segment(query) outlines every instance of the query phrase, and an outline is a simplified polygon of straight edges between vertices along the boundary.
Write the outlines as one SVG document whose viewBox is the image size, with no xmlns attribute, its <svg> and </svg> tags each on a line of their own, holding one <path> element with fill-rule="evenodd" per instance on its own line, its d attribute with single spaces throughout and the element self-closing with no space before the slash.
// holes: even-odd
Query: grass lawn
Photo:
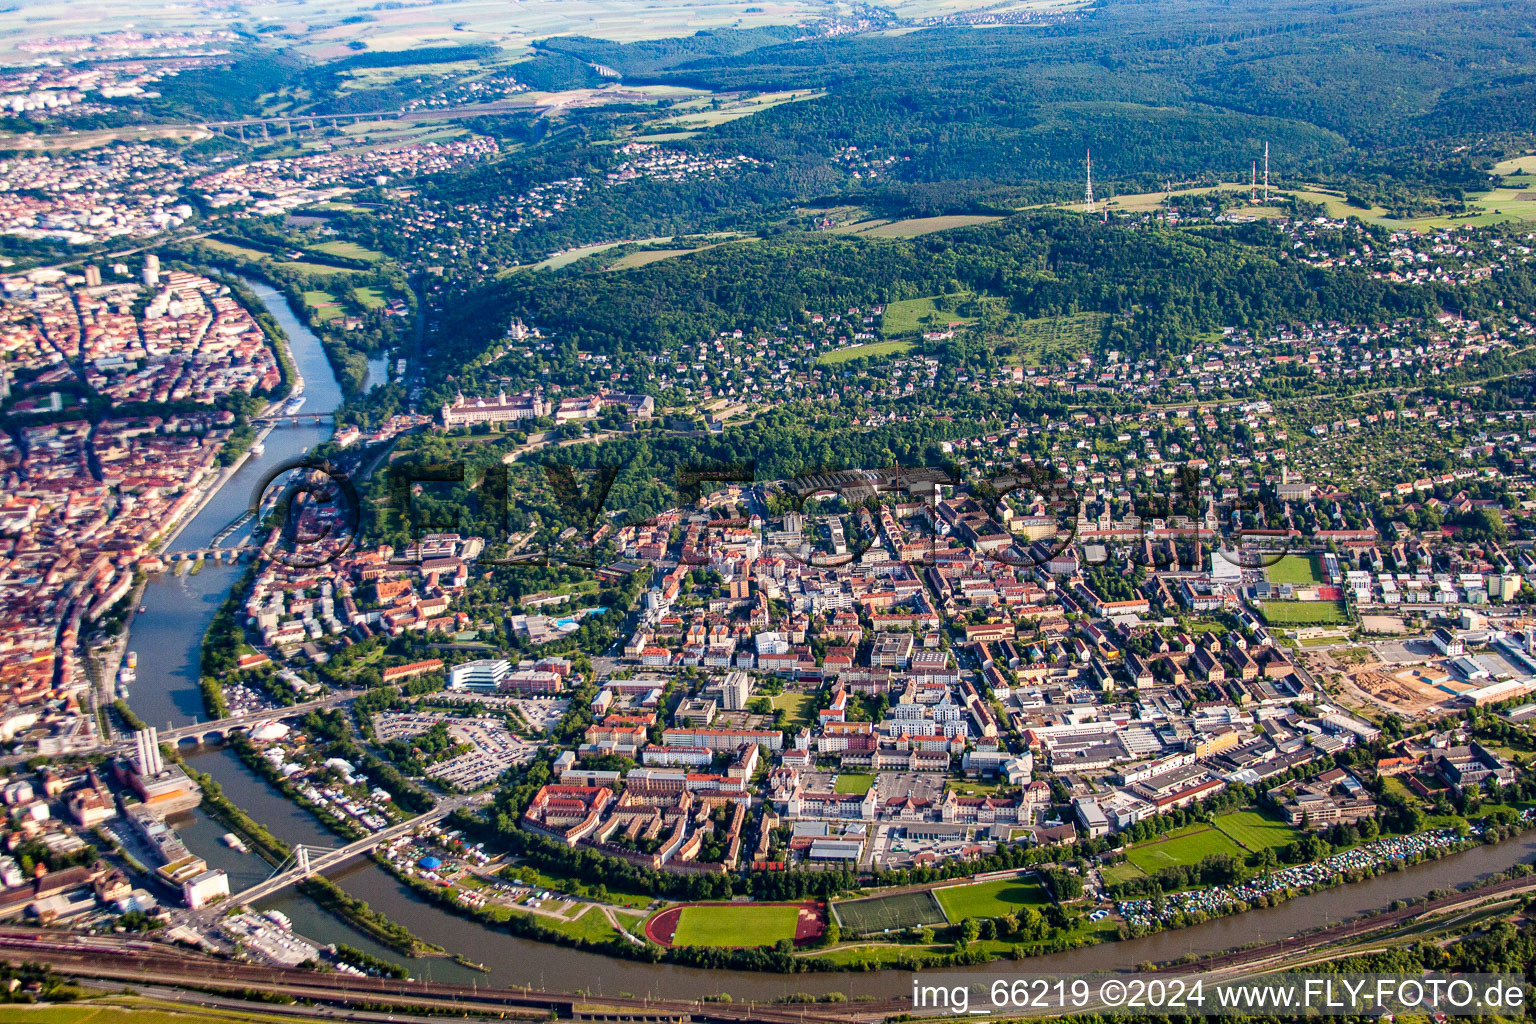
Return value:
<svg viewBox="0 0 1536 1024">
<path fill-rule="evenodd" d="M 976 318 L 962 316 L 953 309 L 972 298 L 972 294 L 963 292 L 947 296 L 933 296 L 901 300 L 887 304 L 880 319 L 881 330 L 887 336 L 910 334 L 945 328 L 949 323 L 971 324 Z M 942 299 L 951 309 L 941 309 L 938 304 Z"/>
<path fill-rule="evenodd" d="M 542 871 L 525 864 L 513 864 L 502 870 L 501 875 L 505 880 L 537 889 L 592 898 L 592 887 L 570 878 Z M 647 894 L 633 894 L 607 889 L 602 901 L 610 905 L 644 908 L 655 902 L 655 898 Z"/>
<path fill-rule="evenodd" d="M 275 265 L 281 268 L 296 273 L 317 276 L 333 276 L 344 275 L 359 272 L 348 268 L 304 261 L 282 261 Z"/>
<path fill-rule="evenodd" d="M 840 774 L 833 790 L 839 794 L 851 794 L 864 795 L 874 784 L 876 776 L 867 774 Z"/>
<path fill-rule="evenodd" d="M 1308 555 L 1286 555 L 1273 565 L 1267 568 L 1266 573 L 1271 582 L 1277 584 L 1312 585 L 1323 583 L 1323 578 L 1316 556 Z"/>
<path fill-rule="evenodd" d="M 1132 863 L 1126 862 L 1102 868 L 1100 872 L 1106 885 L 1118 885 L 1145 877 L 1145 873 Z"/>
<path fill-rule="evenodd" d="M 574 919 L 564 919 L 538 915 L 534 918 L 539 922 L 565 935 L 586 939 L 593 942 L 603 942 L 617 934 L 598 907 L 587 905 L 584 912 Z"/>
<path fill-rule="evenodd" d="M 860 358 L 873 358 L 890 355 L 897 355 L 907 352 L 912 346 L 910 342 L 898 340 L 855 345 L 822 353 L 817 357 L 817 365 L 838 365 Z"/>
<path fill-rule="evenodd" d="M 1285 846 L 1299 838 L 1302 833 L 1282 820 L 1270 817 L 1257 811 L 1240 811 L 1218 816 L 1214 820 L 1215 827 L 1227 836 L 1248 850 L 1257 851 L 1267 847 Z"/>
<path fill-rule="evenodd" d="M 1050 902 L 1042 886 L 1032 879 L 1005 879 L 996 881 L 941 888 L 936 890 L 934 894 L 949 920 L 956 923 L 966 918 L 991 918 L 1000 917 L 1025 906 L 1040 906 Z"/>
<path fill-rule="evenodd" d="M 731 947 L 746 947 L 775 944 L 782 939 L 793 939 L 797 929 L 799 909 L 793 906 L 762 906 L 744 904 L 729 906 L 686 907 L 681 913 L 673 941 L 675 945 Z"/>
<path fill-rule="evenodd" d="M 345 258 L 361 260 L 372 263 L 384 259 L 383 254 L 354 242 L 342 240 L 330 240 L 310 247 L 317 252 Z"/>
<path fill-rule="evenodd" d="M 336 297 L 323 290 L 311 290 L 303 292 L 303 300 L 306 306 L 315 311 L 317 316 L 323 321 L 327 321 L 338 318 L 344 315 L 337 301 Z"/>
<path fill-rule="evenodd" d="M 810 725 L 811 694 L 792 692 L 786 692 L 771 698 L 772 706 L 775 711 L 782 709 L 786 710 L 791 724 L 798 725 Z"/>
<path fill-rule="evenodd" d="M 262 251 L 212 238 L 201 239 L 199 245 L 214 252 L 254 262 L 267 258 L 270 254 Z"/>
<path fill-rule="evenodd" d="M 1348 619 L 1343 609 L 1335 602 L 1265 601 L 1262 606 L 1261 613 L 1268 624 L 1275 626 L 1306 625 L 1333 625 L 1346 623 Z"/>
<path fill-rule="evenodd" d="M 368 310 L 383 308 L 386 304 L 386 297 L 379 288 L 371 287 L 360 287 L 353 290 L 351 294 L 352 299 L 360 306 Z"/>
<path fill-rule="evenodd" d="M 1208 826 L 1196 826 L 1192 829 L 1179 829 L 1169 838 L 1133 845 L 1127 852 L 1127 859 L 1145 873 L 1152 874 L 1165 867 L 1196 864 L 1206 857 L 1217 854 L 1228 854 L 1242 859 L 1245 851 L 1224 833 Z"/>
</svg>

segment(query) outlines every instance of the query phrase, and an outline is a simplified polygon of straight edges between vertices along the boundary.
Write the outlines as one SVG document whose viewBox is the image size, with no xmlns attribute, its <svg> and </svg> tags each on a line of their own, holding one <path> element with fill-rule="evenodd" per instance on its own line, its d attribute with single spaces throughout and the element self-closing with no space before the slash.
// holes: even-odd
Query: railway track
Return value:
<svg viewBox="0 0 1536 1024">
<path fill-rule="evenodd" d="M 229 992 L 262 991 L 320 1002 L 370 1006 L 387 1004 L 463 1013 L 505 1014 L 509 1011 L 526 1011 L 568 1019 L 592 1019 L 610 1016 L 640 1019 L 671 1017 L 698 1021 L 788 1024 L 866 1024 L 906 1010 L 905 1001 L 851 1004 L 736 1004 L 678 1000 L 652 1000 L 468 987 L 433 982 L 353 976 L 239 963 L 146 940 L 22 929 L 0 928 L 0 960 L 44 964 L 62 974 L 91 979 L 168 985 L 196 990 Z"/>
</svg>

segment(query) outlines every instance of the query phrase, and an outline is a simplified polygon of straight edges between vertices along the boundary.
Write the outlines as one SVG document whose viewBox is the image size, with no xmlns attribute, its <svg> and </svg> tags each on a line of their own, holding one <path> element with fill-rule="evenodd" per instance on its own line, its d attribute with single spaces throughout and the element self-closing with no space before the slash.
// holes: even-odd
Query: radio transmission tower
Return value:
<svg viewBox="0 0 1536 1024">
<path fill-rule="evenodd" d="M 1264 199 L 1267 203 L 1269 199 L 1269 143 L 1266 141 L 1264 152 L 1264 170 L 1263 177 Z"/>
<path fill-rule="evenodd" d="M 1084 211 L 1091 214 L 1094 210 L 1094 201 L 1092 177 L 1091 148 L 1086 155 L 1086 181 L 1084 205 Z"/>
<path fill-rule="evenodd" d="M 1250 204 L 1257 203 L 1257 163 L 1253 162 L 1251 169 L 1250 190 Z"/>
</svg>

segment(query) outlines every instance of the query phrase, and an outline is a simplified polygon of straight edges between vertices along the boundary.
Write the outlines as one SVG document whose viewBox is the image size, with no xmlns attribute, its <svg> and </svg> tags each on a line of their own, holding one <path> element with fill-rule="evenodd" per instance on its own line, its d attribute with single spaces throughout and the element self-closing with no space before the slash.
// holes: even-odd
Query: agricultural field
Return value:
<svg viewBox="0 0 1536 1024">
<path fill-rule="evenodd" d="M 1284 846 L 1300 838 L 1301 832 L 1285 822 L 1256 811 L 1240 811 L 1217 816 L 1213 823 L 1216 828 L 1249 851 L 1257 851 L 1265 848 Z"/>
<path fill-rule="evenodd" d="M 1347 614 L 1336 602 L 1264 601 L 1260 611 L 1267 624 L 1278 627 L 1293 626 L 1335 625 L 1348 622 Z"/>
<path fill-rule="evenodd" d="M 1228 854 L 1242 859 L 1245 851 L 1222 831 L 1205 824 L 1179 830 L 1163 838 L 1133 845 L 1127 852 L 1127 860 L 1148 875 L 1166 867 L 1197 864 L 1206 857 L 1219 854 Z"/>
<path fill-rule="evenodd" d="M 1288 554 L 1266 569 L 1266 575 L 1271 582 L 1277 584 L 1310 585 L 1321 584 L 1324 580 L 1318 560 L 1315 555 L 1292 555 Z"/>
<path fill-rule="evenodd" d="M 773 944 L 783 939 L 794 939 L 800 909 L 793 906 L 765 906 L 742 904 L 735 906 L 710 906 L 686 907 L 682 910 L 672 942 L 676 946 L 746 947 Z"/>
<path fill-rule="evenodd" d="M 1005 915 L 1026 906 L 1040 906 L 1050 902 L 1044 888 L 1032 878 L 1014 878 L 941 888 L 934 891 L 934 896 L 950 921 L 956 923 L 966 918 L 993 918 Z"/>
<path fill-rule="evenodd" d="M 854 934 L 871 934 L 927 926 L 944 926 L 948 919 L 930 891 L 902 893 L 834 903 L 832 909 L 845 933 Z"/>
<path fill-rule="evenodd" d="M 912 344 L 906 341 L 895 340 L 890 341 L 867 343 L 834 350 L 820 354 L 816 360 L 818 365 L 840 365 L 859 358 L 875 358 L 891 355 L 900 355 L 911 349 Z"/>
<path fill-rule="evenodd" d="M 853 774 L 840 774 L 834 787 L 834 792 L 840 794 L 846 794 L 865 795 L 875 782 L 875 776 L 867 774 Z"/>
</svg>

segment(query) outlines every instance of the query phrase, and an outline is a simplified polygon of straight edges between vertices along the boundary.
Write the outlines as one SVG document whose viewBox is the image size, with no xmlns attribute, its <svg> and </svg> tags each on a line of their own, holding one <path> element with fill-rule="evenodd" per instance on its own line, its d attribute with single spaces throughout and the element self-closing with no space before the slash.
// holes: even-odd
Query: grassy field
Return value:
<svg viewBox="0 0 1536 1024">
<path fill-rule="evenodd" d="M 834 791 L 839 794 L 851 794 L 864 795 L 874 785 L 875 776 L 867 774 L 840 774 L 834 787 Z"/>
<path fill-rule="evenodd" d="M 1217 816 L 1213 823 L 1218 830 L 1248 850 L 1256 851 L 1269 847 L 1284 846 L 1300 838 L 1301 833 L 1289 824 L 1256 811 L 1241 811 Z"/>
<path fill-rule="evenodd" d="M 374 263 L 385 259 L 383 254 L 354 242 L 342 240 L 330 240 L 310 247 L 316 251 L 325 254 Z"/>
<path fill-rule="evenodd" d="M 1274 626 L 1332 625 L 1346 623 L 1348 619 L 1343 609 L 1336 602 L 1267 601 L 1262 604 L 1261 612 L 1266 622 Z"/>
<path fill-rule="evenodd" d="M 775 711 L 782 709 L 787 711 L 789 720 L 792 725 L 809 725 L 811 717 L 811 695 L 806 693 L 786 692 L 772 698 L 772 706 Z"/>
<path fill-rule="evenodd" d="M 280 268 L 297 273 L 316 276 L 338 276 L 358 272 L 345 268 L 331 265 L 302 261 L 284 261 L 276 264 Z"/>
<path fill-rule="evenodd" d="M 1116 885 L 1146 877 L 1144 872 L 1133 863 L 1126 862 L 1102 868 L 1100 872 L 1106 885 Z"/>
<path fill-rule="evenodd" d="M 199 241 L 199 245 L 213 252 L 254 262 L 267 258 L 269 254 L 255 249 L 211 238 L 206 238 Z"/>
<path fill-rule="evenodd" d="M 601 911 L 595 905 L 577 905 L 585 908 L 585 912 L 572 919 L 565 919 L 539 915 L 535 919 L 544 925 L 571 937 L 583 938 L 593 942 L 602 942 L 614 937 L 616 933 Z"/>
<path fill-rule="evenodd" d="M 314 311 L 323 322 L 342 317 L 344 313 L 335 296 L 328 292 L 321 290 L 310 290 L 303 293 L 303 299 L 306 307 Z"/>
<path fill-rule="evenodd" d="M 357 288 L 352 291 L 351 296 L 352 300 L 365 309 L 372 310 L 383 308 L 386 304 L 386 297 L 380 289 L 371 286 Z"/>
<path fill-rule="evenodd" d="M 753 114 L 761 113 L 786 103 L 821 99 L 825 92 L 800 90 L 759 94 L 748 97 L 735 96 L 711 97 L 707 95 L 698 98 L 676 102 L 672 108 L 680 112 L 673 116 L 654 122 L 659 125 L 674 125 L 680 129 L 695 129 L 710 128 Z M 652 135 L 635 136 L 635 141 L 651 141 Z"/>
<path fill-rule="evenodd" d="M 1043 887 L 1032 879 L 1006 879 L 996 881 L 941 888 L 933 893 L 950 921 L 957 923 L 966 918 L 990 918 L 1002 916 L 1025 906 L 1041 906 L 1049 901 Z"/>
<path fill-rule="evenodd" d="M 950 229 L 993 222 L 1004 218 L 993 215 L 950 215 L 916 218 L 894 221 L 879 220 L 854 222 L 837 229 L 840 233 L 855 234 L 868 238 L 910 238 Z"/>
<path fill-rule="evenodd" d="M 903 354 L 913 346 L 910 342 L 898 340 L 862 344 L 826 352 L 819 355 L 816 361 L 818 365 L 840 365 L 858 358 L 875 358 L 883 356 Z"/>
<path fill-rule="evenodd" d="M 890 302 L 886 307 L 880 321 L 881 331 L 888 336 L 920 333 L 924 331 L 942 329 L 951 323 L 968 324 L 975 322 L 975 318 L 963 316 L 951 309 L 939 309 L 939 295 Z M 947 297 L 950 307 L 957 307 L 974 297 L 969 293 L 957 293 Z"/>
<path fill-rule="evenodd" d="M 761 906 L 743 904 L 738 906 L 689 907 L 682 911 L 673 941 L 675 945 L 734 947 L 772 945 L 783 939 L 793 939 L 797 928 L 799 909 L 792 906 Z"/>
<path fill-rule="evenodd" d="M 697 250 L 680 248 L 676 249 L 661 249 L 643 250 L 629 253 L 610 263 L 606 269 L 613 271 L 632 269 L 695 252 Z"/>
<path fill-rule="evenodd" d="M 1133 845 L 1127 852 L 1127 860 L 1149 875 L 1165 867 L 1196 864 L 1206 857 L 1217 854 L 1228 854 L 1242 859 L 1244 851 L 1223 832 L 1211 827 L 1201 825 L 1172 832 L 1169 837 L 1147 843 Z"/>
<path fill-rule="evenodd" d="M 1276 563 L 1266 569 L 1266 574 L 1271 582 L 1277 584 L 1312 585 L 1324 582 L 1317 555 L 1288 555 L 1284 556 Z"/>
<path fill-rule="evenodd" d="M 895 894 L 842 902 L 833 904 L 833 910 L 844 931 L 850 934 L 869 934 L 925 926 L 941 926 L 947 923 L 947 919 L 931 892 L 922 891 Z"/>
</svg>

